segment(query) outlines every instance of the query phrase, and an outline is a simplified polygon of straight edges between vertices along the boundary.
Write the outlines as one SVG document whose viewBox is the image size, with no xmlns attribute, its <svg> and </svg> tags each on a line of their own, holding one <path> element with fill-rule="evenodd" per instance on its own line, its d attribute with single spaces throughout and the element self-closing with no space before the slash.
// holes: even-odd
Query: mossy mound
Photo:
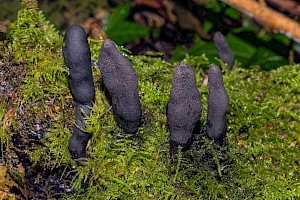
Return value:
<svg viewBox="0 0 300 200">
<path fill-rule="evenodd" d="M 174 157 L 169 157 L 169 132 L 166 122 L 166 106 L 169 99 L 173 70 L 176 64 L 164 61 L 156 54 L 149 54 L 141 56 L 132 56 L 126 49 L 120 48 L 122 52 L 132 63 L 139 77 L 140 97 L 143 111 L 142 124 L 136 136 L 127 136 L 118 128 L 110 106 L 103 90 L 101 75 L 97 68 L 93 69 L 94 81 L 96 88 L 96 101 L 90 117 L 87 120 L 87 131 L 93 135 L 88 145 L 88 158 L 84 160 L 72 160 L 68 148 L 68 143 L 75 119 L 74 106 L 67 80 L 67 70 L 62 57 L 62 36 L 44 18 L 38 8 L 27 6 L 27 8 L 20 10 L 17 21 L 11 25 L 8 40 L 2 43 L 7 46 L 4 51 L 9 51 L 13 56 L 17 65 L 26 66 L 27 70 L 21 86 L 16 90 L 18 98 L 13 99 L 16 115 L 12 115 L 10 127 L 1 125 L 1 144 L 23 128 L 18 125 L 20 118 L 33 132 L 37 131 L 36 121 L 48 121 L 40 144 L 30 145 L 30 149 L 24 149 L 24 153 L 28 154 L 34 166 L 40 166 L 48 169 L 63 168 L 65 172 L 62 177 L 73 174 L 73 192 L 61 195 L 66 199 L 269 199 L 300 199 L 300 156 L 299 152 L 300 134 L 300 78 L 299 65 L 281 67 L 276 70 L 264 71 L 257 69 L 243 69 L 237 66 L 231 71 L 224 70 L 223 79 L 230 98 L 230 106 L 227 114 L 228 124 L 226 147 L 219 148 L 206 138 L 203 126 L 199 128 L 198 134 L 194 134 L 194 139 L 191 149 Z M 193 67 L 197 80 L 197 84 L 202 96 L 203 110 L 201 121 L 205 125 L 206 116 L 208 87 L 202 84 L 204 77 L 203 69 L 210 65 L 203 54 L 198 57 L 186 57 L 185 61 Z M 93 59 L 97 61 L 102 41 L 89 40 Z M 6 113 L 1 111 L 1 121 Z"/>
</svg>

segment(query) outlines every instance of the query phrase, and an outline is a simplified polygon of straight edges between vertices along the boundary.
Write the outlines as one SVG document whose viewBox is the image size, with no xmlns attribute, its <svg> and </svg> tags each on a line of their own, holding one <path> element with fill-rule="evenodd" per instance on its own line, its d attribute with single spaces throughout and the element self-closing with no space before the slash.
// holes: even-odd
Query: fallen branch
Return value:
<svg viewBox="0 0 300 200">
<path fill-rule="evenodd" d="M 298 1 L 292 0 L 284 0 L 286 1 L 278 0 L 266 0 L 266 2 L 268 5 L 281 12 L 283 12 L 287 13 L 290 17 L 298 19 L 300 15 L 300 3 Z"/>
<path fill-rule="evenodd" d="M 227 4 L 235 8 L 253 18 L 259 22 L 266 30 L 270 29 L 274 32 L 278 31 L 284 34 L 299 43 L 300 43 L 300 25 L 293 20 L 274 10 L 268 7 L 264 6 L 257 2 L 252 0 L 242 0 L 244 1 L 236 0 L 220 0 Z"/>
</svg>

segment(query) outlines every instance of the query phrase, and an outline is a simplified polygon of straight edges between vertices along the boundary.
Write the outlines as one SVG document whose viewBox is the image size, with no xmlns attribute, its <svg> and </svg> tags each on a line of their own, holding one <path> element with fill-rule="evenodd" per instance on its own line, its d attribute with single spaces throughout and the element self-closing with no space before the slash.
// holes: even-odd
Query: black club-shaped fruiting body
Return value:
<svg viewBox="0 0 300 200">
<path fill-rule="evenodd" d="M 218 55 L 219 57 L 223 62 L 228 64 L 228 69 L 231 70 L 233 66 L 234 62 L 234 57 L 231 49 L 227 42 L 227 41 L 224 35 L 220 32 L 216 32 L 213 37 L 214 44 L 218 52 Z"/>
<path fill-rule="evenodd" d="M 202 110 L 202 104 L 200 94 L 196 84 L 196 80 L 195 75 L 192 68 L 185 63 L 186 62 L 182 62 L 177 66 L 176 66 L 173 74 L 172 87 L 170 93 L 170 99 L 167 106 L 167 120 L 170 131 L 170 150 L 171 154 L 176 153 L 178 144 L 184 148 L 186 148 L 191 144 L 192 136 L 198 122 L 199 122 Z"/>
<path fill-rule="evenodd" d="M 229 104 L 229 98 L 224 86 L 221 69 L 217 65 L 212 65 L 208 71 L 208 83 L 209 87 L 208 102 L 208 107 L 207 122 L 206 126 L 207 134 L 209 138 L 214 140 L 218 145 L 223 145 L 226 131 L 227 127 L 226 114 Z"/>
<path fill-rule="evenodd" d="M 73 158 L 80 158 L 86 156 L 86 148 L 87 142 L 90 136 L 87 132 L 84 131 L 85 125 L 85 117 L 90 115 L 91 109 L 95 100 L 95 90 L 93 80 L 91 65 L 91 55 L 85 31 L 80 25 L 73 25 L 67 29 L 64 39 L 65 44 L 63 47 L 63 54 L 66 64 L 69 69 L 69 83 L 72 95 L 76 103 L 76 125 L 74 126 L 73 133 L 70 139 L 69 144 L 69 149 Z"/>
<path fill-rule="evenodd" d="M 109 96 L 111 100 L 112 108 L 116 117 L 117 122 L 119 126 L 123 129 L 125 133 L 136 133 L 139 125 L 142 112 L 139 97 L 138 82 L 138 78 L 131 63 L 120 53 L 116 45 L 113 41 L 107 39 L 103 42 L 100 53 L 97 66 L 100 68 L 104 84 L 108 92 Z"/>
</svg>

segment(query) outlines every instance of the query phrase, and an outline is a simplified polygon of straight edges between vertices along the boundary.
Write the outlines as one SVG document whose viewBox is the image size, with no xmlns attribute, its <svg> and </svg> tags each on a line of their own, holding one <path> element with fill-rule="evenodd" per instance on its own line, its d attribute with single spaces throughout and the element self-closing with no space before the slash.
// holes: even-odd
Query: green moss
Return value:
<svg viewBox="0 0 300 200">
<path fill-rule="evenodd" d="M 248 189 L 255 190 L 257 196 L 263 199 L 267 198 L 276 197 L 283 199 L 299 197 L 299 139 L 297 139 L 299 134 L 299 122 L 292 117 L 287 110 L 299 117 L 299 102 L 300 98 L 299 93 L 299 65 L 282 67 L 268 72 L 260 71 L 256 69 L 249 71 L 240 70 L 228 77 L 226 82 L 231 100 L 230 117 L 229 134 L 231 138 L 237 140 L 238 150 L 242 152 L 244 157 L 239 164 L 239 168 L 245 172 L 239 182 L 243 186 Z M 247 129 L 246 133 L 241 133 L 242 128 Z M 245 89 L 239 91 L 235 91 L 241 87 Z M 240 133 L 241 136 L 237 137 Z"/>
<path fill-rule="evenodd" d="M 16 101 L 28 106 L 41 105 L 43 109 L 33 108 L 31 115 L 42 117 L 46 115 L 51 117 L 50 127 L 43 140 L 43 146 L 37 147 L 29 153 L 35 164 L 56 167 L 65 167 L 66 174 L 71 173 L 76 175 L 73 180 L 74 194 L 65 194 L 64 199 L 232 199 L 293 199 L 300 198 L 300 186 L 299 123 L 300 81 L 299 66 L 286 66 L 268 72 L 257 69 L 246 70 L 237 67 L 232 71 L 224 71 L 225 86 L 230 97 L 230 107 L 227 114 L 228 121 L 227 146 L 220 149 L 205 137 L 203 125 L 194 137 L 193 145 L 189 151 L 180 153 L 174 157 L 169 157 L 169 132 L 166 122 L 166 109 L 175 63 L 170 63 L 152 55 L 134 56 L 121 47 L 122 52 L 132 63 L 139 77 L 140 96 L 143 112 L 142 124 L 136 137 L 123 135 L 117 125 L 110 106 L 102 89 L 102 79 L 98 69 L 93 69 L 96 91 L 96 100 L 91 116 L 87 120 L 87 131 L 93 135 L 88 145 L 88 159 L 75 161 L 71 159 L 68 149 L 68 142 L 75 119 L 72 99 L 68 88 L 66 67 L 63 63 L 61 48 L 63 44 L 62 37 L 44 18 L 40 11 L 25 8 L 20 11 L 17 20 L 10 28 L 10 49 L 16 60 L 22 65 L 28 65 L 28 70 L 20 91 L 20 96 Z M 201 119 L 204 125 L 206 117 L 208 87 L 202 84 L 204 74 L 202 68 L 209 64 L 204 55 L 197 57 L 189 57 L 185 60 L 193 66 L 197 76 L 197 84 L 201 92 L 204 110 Z M 89 40 L 93 59 L 97 59 L 102 41 Z"/>
<path fill-rule="evenodd" d="M 61 56 L 62 37 L 58 33 L 48 21 L 46 21 L 41 11 L 39 11 L 35 2 L 25 1 L 22 3 L 27 7 L 20 10 L 16 21 L 9 26 L 9 31 L 11 42 L 9 45 L 10 50 L 17 61 L 21 64 L 28 65 L 30 69 L 28 71 L 26 78 L 22 87 L 24 93 L 22 99 L 25 103 L 30 97 L 33 102 L 44 99 L 51 95 L 62 93 L 62 90 L 67 91 L 67 87 L 63 88 L 53 87 L 48 87 L 49 83 L 56 86 L 61 86 L 62 84 L 67 85 L 66 77 L 62 75 L 67 72 L 62 59 L 57 59 L 57 56 Z"/>
</svg>

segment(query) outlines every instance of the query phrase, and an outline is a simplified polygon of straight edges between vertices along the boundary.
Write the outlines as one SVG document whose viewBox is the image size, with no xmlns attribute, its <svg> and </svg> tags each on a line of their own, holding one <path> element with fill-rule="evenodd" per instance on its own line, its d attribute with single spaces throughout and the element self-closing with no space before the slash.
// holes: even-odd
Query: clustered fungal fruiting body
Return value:
<svg viewBox="0 0 300 200">
<path fill-rule="evenodd" d="M 192 140 L 192 136 L 197 124 L 200 120 L 202 108 L 200 94 L 196 85 L 196 81 L 193 69 L 183 62 L 181 62 L 174 70 L 172 86 L 170 93 L 170 98 L 167 109 L 167 120 L 170 131 L 170 153 L 172 154 L 177 152 L 177 145 L 183 146 L 183 150 L 187 148 Z M 212 65 L 208 71 L 209 88 L 208 103 L 208 109 L 206 129 L 208 137 L 214 140 L 216 144 L 223 145 L 227 126 L 226 117 L 226 112 L 228 108 L 229 99 L 223 84 L 222 73 L 221 69 L 217 65 Z"/>
<path fill-rule="evenodd" d="M 89 116 L 95 100 L 95 90 L 93 80 L 91 65 L 91 55 L 85 31 L 80 25 L 74 25 L 67 29 L 64 39 L 65 45 L 63 48 L 63 55 L 70 72 L 69 78 L 70 88 L 74 99 L 76 103 L 76 123 L 69 144 L 70 151 L 73 158 L 77 158 L 86 157 L 86 146 L 90 135 L 84 131 L 85 127 L 85 117 Z M 142 113 L 141 106 L 138 94 L 138 78 L 131 63 L 120 53 L 116 45 L 113 41 L 106 39 L 103 43 L 99 56 L 98 63 L 93 62 L 100 69 L 105 87 L 106 87 L 118 125 L 127 133 L 133 134 L 137 132 Z M 185 150 L 191 143 L 193 134 L 200 119 L 202 110 L 202 104 L 200 94 L 196 84 L 196 80 L 194 72 L 192 68 L 183 61 L 175 67 L 170 94 L 170 99 L 167 106 L 167 120 L 170 131 L 170 154 L 176 153 L 179 145 Z M 223 82 L 221 69 L 217 65 L 212 65 L 208 71 L 209 88 L 208 101 L 208 109 L 206 130 L 209 138 L 214 140 L 217 144 L 222 145 L 225 137 L 226 128 L 226 112 L 228 108 L 229 100 Z M 216 34 L 215 39 L 218 44 L 223 41 L 222 35 Z"/>
<path fill-rule="evenodd" d="M 182 62 L 177 66 L 176 66 L 174 71 L 172 83 L 172 87 L 170 93 L 170 99 L 167 108 L 167 121 L 169 126 L 170 132 L 170 144 L 171 148 L 170 152 L 174 154 L 177 150 L 177 146 L 180 145 L 184 148 L 186 148 L 190 145 L 192 138 L 192 134 L 195 129 L 197 122 L 199 122 L 202 110 L 202 104 L 199 91 L 196 84 L 196 80 L 195 75 L 192 68 L 185 63 L 186 62 Z"/>
<path fill-rule="evenodd" d="M 100 55 L 98 61 L 98 65 L 100 69 L 105 87 L 106 87 L 110 97 L 113 110 L 115 114 L 117 121 L 118 125 L 127 133 L 136 133 L 139 125 L 142 112 L 138 92 L 138 78 L 134 70 L 132 65 L 119 51 L 116 45 L 112 40 L 106 39 L 103 43 L 101 48 Z"/>
<path fill-rule="evenodd" d="M 70 152 L 73 158 L 77 158 L 86 157 L 86 148 L 87 142 L 90 137 L 88 133 L 84 131 L 85 127 L 85 117 L 89 116 L 95 99 L 95 90 L 93 80 L 91 65 L 91 55 L 85 31 L 80 25 L 74 25 L 67 29 L 64 39 L 65 45 L 63 48 L 63 54 L 65 61 L 70 73 L 69 77 L 69 81 L 71 92 L 76 103 L 76 124 L 74 127 L 73 133 L 69 142 L 69 146 Z M 108 39 L 103 42 L 99 58 L 99 62 L 97 65 L 100 69 L 103 79 L 104 84 L 107 89 L 111 99 L 113 111 L 114 111 L 119 126 L 123 129 L 125 133 L 136 133 L 139 125 L 142 112 L 138 94 L 138 79 L 131 63 L 126 58 L 122 56 L 115 43 Z"/>
<path fill-rule="evenodd" d="M 207 122 L 206 129 L 208 137 L 214 140 L 218 145 L 223 145 L 224 140 L 227 127 L 226 116 L 226 112 L 228 108 L 229 104 L 229 98 L 224 86 L 221 69 L 217 65 L 212 65 L 208 71 L 208 79 L 209 83 L 208 84 L 209 88 L 208 101 L 208 107 Z"/>
<path fill-rule="evenodd" d="M 220 32 L 216 32 L 213 38 L 214 44 L 218 52 L 219 57 L 223 62 L 228 64 L 228 69 L 231 70 L 233 66 L 234 62 L 234 57 L 231 48 L 230 48 L 224 35 Z"/>
<path fill-rule="evenodd" d="M 91 54 L 86 35 L 85 31 L 80 25 L 74 25 L 69 27 L 64 37 L 65 46 L 63 48 L 63 54 L 66 64 L 69 69 L 69 82 L 72 95 L 76 103 L 76 125 L 74 126 L 73 133 L 69 142 L 69 149 L 73 158 L 78 158 L 86 156 L 86 145 L 90 135 L 84 131 L 85 126 L 85 122 L 84 120 L 85 116 L 89 116 L 92 107 L 95 100 L 95 91 L 91 67 Z"/>
</svg>

